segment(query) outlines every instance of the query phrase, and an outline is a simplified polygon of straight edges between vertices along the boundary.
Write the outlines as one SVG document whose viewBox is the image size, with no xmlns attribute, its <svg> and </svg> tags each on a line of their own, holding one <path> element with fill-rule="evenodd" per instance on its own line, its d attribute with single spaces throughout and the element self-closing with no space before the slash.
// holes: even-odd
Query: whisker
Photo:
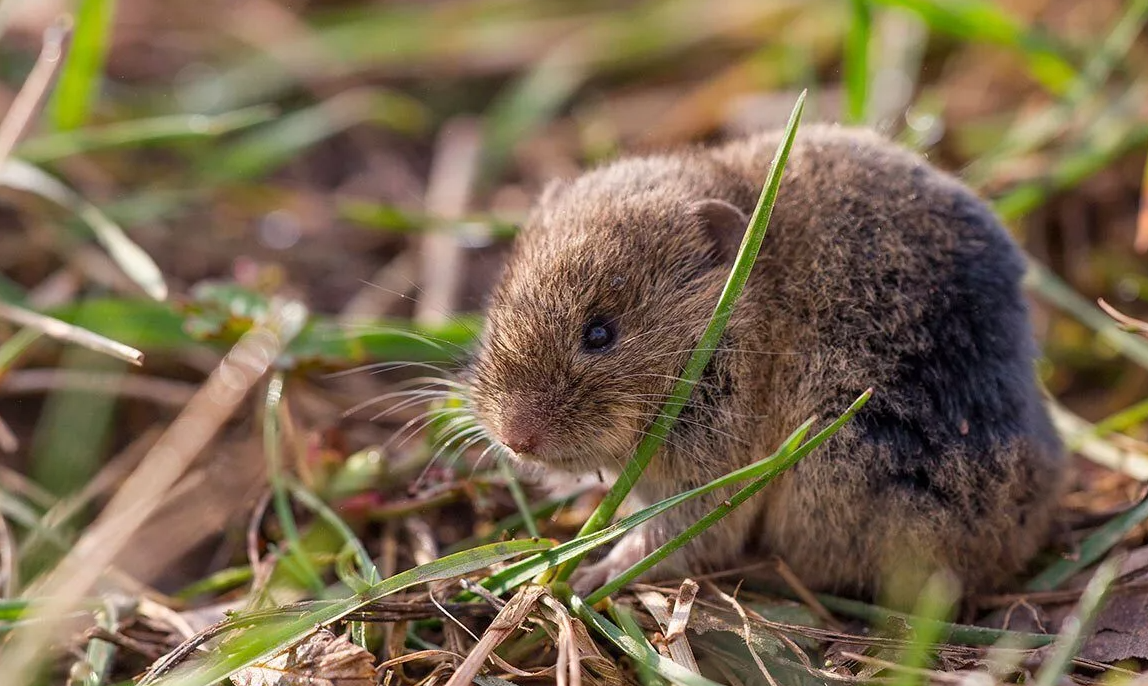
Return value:
<svg viewBox="0 0 1148 686">
<path fill-rule="evenodd" d="M 390 439 L 383 446 L 384 451 L 393 446 L 397 448 L 406 443 L 405 442 L 418 433 L 428 424 L 438 418 L 447 414 L 464 412 L 465 408 L 451 408 L 434 408 L 418 415 L 402 425 Z M 413 425 L 425 421 L 425 423 L 412 432 L 397 445 L 394 445 L 398 438 Z"/>
<path fill-rule="evenodd" d="M 422 388 L 412 389 L 401 391 L 397 391 L 384 394 L 363 401 L 343 412 L 343 418 L 351 416 L 366 408 L 392 399 L 412 396 L 416 396 L 420 399 L 424 397 L 451 397 L 454 393 L 444 390 L 427 388 Z"/>
<path fill-rule="evenodd" d="M 418 405 L 423 403 L 432 402 L 437 399 L 449 399 L 455 397 L 453 394 L 433 391 L 426 391 L 421 394 L 407 399 L 373 415 L 370 421 L 378 421 L 384 418 L 395 414 L 412 406 Z"/>
<path fill-rule="evenodd" d="M 422 368 L 432 371 L 447 374 L 453 374 L 450 370 L 431 363 L 414 361 L 388 361 L 366 364 L 351 369 L 332 372 L 321 375 L 320 378 L 325 379 L 341 378 L 359 373 L 380 373 L 386 371 L 392 371 L 414 367 Z"/>
</svg>

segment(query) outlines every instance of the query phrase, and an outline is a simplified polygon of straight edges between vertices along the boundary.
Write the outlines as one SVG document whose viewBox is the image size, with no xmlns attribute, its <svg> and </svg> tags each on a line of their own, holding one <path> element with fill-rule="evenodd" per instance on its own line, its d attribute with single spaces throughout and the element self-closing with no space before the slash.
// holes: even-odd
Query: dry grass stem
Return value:
<svg viewBox="0 0 1148 686">
<path fill-rule="evenodd" d="M 46 30 L 39 55 L 32 69 L 6 115 L 0 123 L 0 169 L 4 165 L 12 151 L 28 129 L 33 120 L 41 110 L 59 69 L 65 60 L 72 32 L 71 17 L 64 17 Z"/>
<path fill-rule="evenodd" d="M 439 139 L 429 180 L 426 201 L 426 211 L 446 228 L 462 218 L 468 207 L 478 171 L 482 139 L 479 124 L 471 119 L 457 119 L 445 124 Z M 454 232 L 438 230 L 427 233 L 422 237 L 421 264 L 422 289 L 416 307 L 415 321 L 423 325 L 432 326 L 447 323 L 454 308 L 461 278 L 463 247 Z"/>
<path fill-rule="evenodd" d="M 136 366 L 142 366 L 144 357 L 141 351 L 74 325 L 9 304 L 0 302 L 0 319 L 4 319 L 20 325 L 40 331 L 49 336 L 58 340 L 70 342 L 127 362 Z"/>
</svg>

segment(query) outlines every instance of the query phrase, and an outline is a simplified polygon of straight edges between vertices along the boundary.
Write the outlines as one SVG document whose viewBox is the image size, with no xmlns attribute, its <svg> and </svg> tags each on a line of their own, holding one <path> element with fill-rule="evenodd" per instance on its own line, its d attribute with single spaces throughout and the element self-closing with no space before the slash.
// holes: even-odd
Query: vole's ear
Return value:
<svg viewBox="0 0 1148 686">
<path fill-rule="evenodd" d="M 728 202 L 717 199 L 707 199 L 690 203 L 689 212 L 699 220 L 702 228 L 715 244 L 718 252 L 723 260 L 732 261 L 736 255 L 750 219 L 739 208 Z"/>
</svg>

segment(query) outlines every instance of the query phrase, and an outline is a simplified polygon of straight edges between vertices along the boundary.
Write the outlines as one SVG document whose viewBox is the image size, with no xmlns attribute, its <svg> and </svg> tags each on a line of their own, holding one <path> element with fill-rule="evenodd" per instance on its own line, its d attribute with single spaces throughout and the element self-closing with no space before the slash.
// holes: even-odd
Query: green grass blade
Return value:
<svg viewBox="0 0 1148 686">
<path fill-rule="evenodd" d="M 846 35 L 843 66 L 846 96 L 845 121 L 851 124 L 861 124 L 866 122 L 870 79 L 869 66 L 869 56 L 872 28 L 872 15 L 870 0 L 850 0 L 851 15 L 849 28 Z"/>
<path fill-rule="evenodd" d="M 778 475 L 814 450 L 844 426 L 864 405 L 872 395 L 872 391 L 867 389 L 840 417 L 805 444 L 800 444 L 813 424 L 813 419 L 806 421 L 783 445 L 777 453 L 778 469 L 760 477 L 666 543 L 586 597 L 586 601 L 593 606 L 615 592 L 702 533 L 760 491 Z"/>
<path fill-rule="evenodd" d="M 460 347 L 469 345 L 479 325 L 477 320 L 461 316 L 441 326 L 421 327 L 400 319 L 377 320 L 358 324 L 343 324 L 321 316 L 313 316 L 305 328 L 284 353 L 280 362 L 287 367 L 309 365 L 341 367 L 365 364 L 382 359 L 416 362 L 454 362 Z M 73 324 L 81 320 L 93 333 L 145 351 L 176 351 L 202 340 L 228 347 L 246 327 L 233 322 L 237 328 L 228 336 L 219 331 L 193 337 L 184 326 L 197 318 L 193 315 L 179 311 L 169 304 L 139 299 L 96 298 L 52 309 L 49 314 L 62 321 Z"/>
<path fill-rule="evenodd" d="M 0 303 L 0 320 L 5 320 L 38 331 L 59 341 L 70 342 L 107 356 L 139 366 L 143 364 L 143 354 L 130 346 L 95 333 L 79 325 L 75 325 L 16 306 Z M 3 353 L 8 356 L 14 351 Z"/>
<path fill-rule="evenodd" d="M 253 569 L 248 565 L 238 567 L 233 567 L 222 569 L 189 584 L 174 593 L 172 597 L 184 601 L 191 601 L 203 595 L 217 595 L 234 589 L 251 582 L 254 577 Z"/>
<path fill-rule="evenodd" d="M 282 371 L 276 371 L 269 381 L 264 404 L 263 431 L 264 450 L 272 492 L 273 506 L 285 539 L 287 549 L 309 590 L 315 595 L 321 594 L 325 588 L 319 572 L 312 563 L 303 546 L 293 514 L 282 462 L 282 443 L 279 413 L 283 391 L 284 375 Z"/>
<path fill-rule="evenodd" d="M 115 0 L 80 0 L 70 51 L 57 85 L 51 106 L 51 117 L 56 128 L 62 130 L 74 129 L 87 121 L 94 102 L 98 97 L 116 4 Z"/>
<path fill-rule="evenodd" d="M 1076 70 L 1058 45 L 1045 35 L 1029 29 L 994 3 L 984 0 L 872 0 L 883 5 L 909 10 L 923 19 L 933 31 L 950 35 L 961 40 L 994 44 L 1017 51 L 1023 56 L 1029 72 L 1050 92 L 1059 95 L 1066 91 L 1075 78 Z"/>
<path fill-rule="evenodd" d="M 242 617 L 234 619 L 231 625 L 241 631 L 226 639 L 209 654 L 193 663 L 162 676 L 146 676 L 138 686 L 210 686 L 253 664 L 266 660 L 302 639 L 319 627 L 338 621 L 363 606 L 389 595 L 419 584 L 453 578 L 482 569 L 512 557 L 545 549 L 553 545 L 548 541 L 512 541 L 494 544 L 447 556 L 393 576 L 374 585 L 368 590 L 343 600 L 314 602 L 310 606 L 313 610 L 301 614 L 276 611 L 255 613 L 249 624 Z"/>
<path fill-rule="evenodd" d="M 493 239 L 512 239 L 519 231 L 514 223 L 489 215 L 469 214 L 457 221 L 444 221 L 431 215 L 386 204 L 354 198 L 335 198 L 335 211 L 340 218 L 370 229 L 392 233 L 415 233 L 441 231 L 463 233 L 476 230 Z"/>
<path fill-rule="evenodd" d="M 668 435 L 714 351 L 753 268 L 775 204 L 785 165 L 795 137 L 807 94 L 803 91 L 796 102 L 786 128 L 783 142 L 778 147 L 768 176 L 725 286 L 709 322 L 665 404 L 602 502 L 591 515 L 580 531 L 580 535 L 596 532 L 610 521 Z M 557 573 L 557 580 L 568 580 L 580 560 L 574 560 Z"/>
<path fill-rule="evenodd" d="M 102 686 L 106 681 L 110 666 L 117 649 L 116 645 L 99 638 L 91 637 L 88 642 L 83 661 L 75 664 L 70 672 L 69 686 Z M 95 623 L 109 633 L 114 634 L 119 626 L 119 614 L 113 601 L 105 601 L 102 607 L 95 612 Z"/>
<path fill-rule="evenodd" d="M 1036 676 L 1035 682 L 1036 686 L 1058 686 L 1068 671 L 1084 640 L 1090 634 L 1092 626 L 1103 605 L 1110 587 L 1118 574 L 1123 558 L 1123 554 L 1108 560 L 1099 567 L 1085 588 L 1075 612 L 1061 627 L 1060 634 L 1049 656 L 1042 665 Z"/>
<path fill-rule="evenodd" d="M 105 216 L 100 210 L 52 176 L 32 165 L 17 159 L 9 159 L 0 170 L 0 185 L 36 194 L 76 214 L 91 228 L 96 238 L 116 264 L 151 297 L 157 300 L 166 300 L 168 289 L 160 270 L 153 260 L 140 247 L 130 240 L 120 227 Z"/>
<path fill-rule="evenodd" d="M 1070 558 L 1063 558 L 1054 562 L 1026 583 L 1025 590 L 1031 592 L 1038 592 L 1055 590 L 1073 576 L 1103 557 L 1131 531 L 1148 519 L 1148 496 L 1135 506 L 1111 519 L 1085 539 L 1080 545 L 1078 553 Z"/>
<path fill-rule="evenodd" d="M 1133 405 L 1111 415 L 1096 423 L 1087 434 L 1092 437 L 1101 438 L 1111 434 L 1125 432 L 1140 425 L 1148 419 L 1148 399 L 1137 402 Z M 1068 448 L 1074 449 L 1081 437 L 1070 437 Z M 0 363 L 0 370 L 4 365 Z"/>
<path fill-rule="evenodd" d="M 33 164 L 42 164 L 75 155 L 111 149 L 149 145 L 159 143 L 217 137 L 267 122 L 275 116 L 276 108 L 269 106 L 255 106 L 213 116 L 195 115 L 173 115 L 119 122 L 92 128 L 83 128 L 37 136 L 21 142 L 15 153 L 18 157 Z"/>
</svg>

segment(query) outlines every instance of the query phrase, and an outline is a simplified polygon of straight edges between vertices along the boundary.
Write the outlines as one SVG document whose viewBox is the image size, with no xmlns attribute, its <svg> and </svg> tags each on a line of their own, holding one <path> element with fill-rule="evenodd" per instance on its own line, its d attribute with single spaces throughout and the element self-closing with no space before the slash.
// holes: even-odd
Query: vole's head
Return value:
<svg viewBox="0 0 1148 686">
<path fill-rule="evenodd" d="M 554 184 L 545 191 L 515 244 L 501 281 L 492 295 L 481 345 L 469 374 L 473 408 L 490 435 L 520 455 L 543 462 L 579 468 L 616 467 L 636 445 L 668 393 L 710 316 L 748 221 L 741 209 L 755 191 L 721 166 L 701 157 L 629 159 L 592 171 L 572 182 Z"/>
</svg>

